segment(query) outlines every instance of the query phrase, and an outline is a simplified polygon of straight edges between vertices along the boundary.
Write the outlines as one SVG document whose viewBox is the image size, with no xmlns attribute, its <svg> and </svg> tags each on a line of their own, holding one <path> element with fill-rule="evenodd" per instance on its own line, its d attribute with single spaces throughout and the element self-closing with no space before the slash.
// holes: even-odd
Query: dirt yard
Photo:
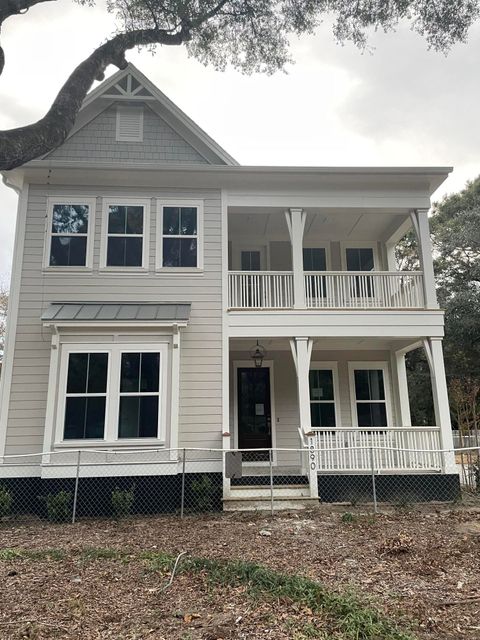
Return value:
<svg viewBox="0 0 480 640">
<path fill-rule="evenodd" d="M 324 621 L 318 616 L 289 602 L 253 601 L 244 588 L 210 587 L 201 573 L 193 576 L 179 572 L 170 588 L 163 590 L 170 572 L 146 572 L 140 563 L 108 558 L 114 550 L 133 555 L 148 552 L 164 552 L 174 556 L 183 551 L 194 557 L 214 559 L 237 559 L 254 562 L 279 571 L 305 575 L 341 593 L 352 592 L 407 627 L 417 638 L 441 640 L 480 639 L 480 512 L 479 508 L 397 512 L 371 517 L 347 508 L 303 512 L 295 514 L 269 516 L 235 514 L 180 518 L 168 517 L 140 520 L 80 522 L 73 526 L 42 523 L 3 525 L 0 531 L 0 638 L 16 640 L 22 638 L 95 638 L 179 640 L 276 639 L 339 638 L 324 624 L 325 635 L 318 635 Z M 89 563 L 85 561 L 85 552 L 92 549 Z M 14 552 L 29 552 L 29 557 L 19 557 Z"/>
</svg>

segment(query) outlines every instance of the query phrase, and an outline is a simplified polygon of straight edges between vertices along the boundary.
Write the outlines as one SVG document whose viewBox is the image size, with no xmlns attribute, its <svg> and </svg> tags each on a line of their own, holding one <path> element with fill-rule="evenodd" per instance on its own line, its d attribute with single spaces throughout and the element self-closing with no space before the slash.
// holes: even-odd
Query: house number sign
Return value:
<svg viewBox="0 0 480 640">
<path fill-rule="evenodd" d="M 310 437 L 309 451 L 310 467 L 311 471 L 315 471 L 317 466 L 316 461 L 316 456 L 314 443 L 314 439 Z"/>
</svg>

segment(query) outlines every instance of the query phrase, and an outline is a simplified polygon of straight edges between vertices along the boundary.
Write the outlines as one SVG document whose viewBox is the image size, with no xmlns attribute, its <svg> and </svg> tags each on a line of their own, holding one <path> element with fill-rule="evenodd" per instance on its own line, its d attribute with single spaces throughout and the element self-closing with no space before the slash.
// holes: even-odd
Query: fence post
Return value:
<svg viewBox="0 0 480 640">
<path fill-rule="evenodd" d="M 79 478 L 80 470 L 81 450 L 78 450 L 77 453 L 76 476 L 75 480 L 74 497 L 73 501 L 72 520 L 72 524 L 75 524 L 76 516 L 77 502 L 78 494 Z"/>
<path fill-rule="evenodd" d="M 182 520 L 184 516 L 184 511 L 185 489 L 185 478 L 186 456 L 186 450 L 187 449 L 183 448 L 182 453 L 182 471 L 181 494 L 181 503 L 180 516 Z"/>
<path fill-rule="evenodd" d="M 373 448 L 374 447 L 370 446 L 370 461 L 371 467 L 372 483 L 373 503 L 374 507 L 374 511 L 375 515 L 378 512 L 377 505 L 376 482 L 375 477 L 375 468 L 374 461 Z"/>
<path fill-rule="evenodd" d="M 274 514 L 274 494 L 273 473 L 273 452 L 271 448 L 269 451 L 269 460 L 270 482 L 270 487 L 271 509 L 271 516 L 275 515 Z"/>
</svg>

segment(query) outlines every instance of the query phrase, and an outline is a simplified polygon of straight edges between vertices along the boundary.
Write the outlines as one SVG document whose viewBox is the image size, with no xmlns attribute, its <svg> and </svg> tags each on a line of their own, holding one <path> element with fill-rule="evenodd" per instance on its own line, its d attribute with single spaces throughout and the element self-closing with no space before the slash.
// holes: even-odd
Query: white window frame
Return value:
<svg viewBox="0 0 480 640">
<path fill-rule="evenodd" d="M 352 248 L 352 249 L 359 248 L 368 248 L 373 250 L 373 255 L 374 267 L 373 271 L 381 271 L 381 265 L 378 253 L 378 242 L 350 242 L 346 242 L 341 242 L 341 260 L 342 270 L 348 273 L 347 268 L 346 250 Z M 369 271 L 364 273 L 370 273 Z"/>
<path fill-rule="evenodd" d="M 110 272 L 120 272 L 135 273 L 148 272 L 149 261 L 150 231 L 150 222 L 151 200 L 146 198 L 144 199 L 136 198 L 111 197 L 107 198 L 103 198 L 102 211 L 102 224 L 101 237 L 100 260 L 100 270 Z M 108 230 L 108 215 L 110 206 L 142 206 L 144 210 L 143 228 L 142 257 L 142 266 L 107 266 Z M 140 237 L 140 234 L 127 234 L 124 236 L 121 234 L 111 234 L 120 237 Z"/>
<path fill-rule="evenodd" d="M 55 446 L 85 447 L 106 444 L 122 446 L 151 445 L 160 445 L 164 446 L 166 441 L 167 393 L 169 346 L 168 342 L 157 343 L 153 346 L 145 343 L 110 343 L 97 343 L 89 345 L 85 343 L 64 343 L 61 347 L 60 367 L 58 385 L 57 414 L 55 430 Z M 70 353 L 108 353 L 107 386 L 104 435 L 103 439 L 64 439 L 64 423 L 67 392 L 68 366 Z M 160 353 L 158 430 L 156 438 L 118 438 L 118 425 L 120 398 L 121 353 Z"/>
<path fill-rule="evenodd" d="M 96 197 L 85 197 L 81 195 L 79 196 L 49 196 L 47 199 L 47 211 L 45 235 L 43 269 L 54 272 L 64 272 L 71 273 L 77 271 L 91 271 L 93 267 L 93 256 L 95 227 L 96 207 Z M 53 207 L 58 204 L 61 205 L 74 205 L 79 204 L 88 206 L 89 208 L 87 239 L 86 256 L 86 262 L 84 266 L 50 265 L 50 259 L 52 236 Z M 57 234 L 75 237 L 80 237 L 86 234 Z"/>
<path fill-rule="evenodd" d="M 204 264 L 204 201 L 196 199 L 182 199 L 176 200 L 157 199 L 157 221 L 156 244 L 156 271 L 171 274 L 175 274 L 202 273 Z M 197 238 L 197 267 L 163 267 L 163 241 L 164 237 L 169 238 Z M 172 235 L 164 236 L 163 231 L 163 216 L 165 207 L 197 207 L 197 232 L 196 236 L 185 235 L 183 236 Z"/>
<path fill-rule="evenodd" d="M 331 428 L 325 427 L 318 428 L 312 426 L 312 430 L 331 430 L 341 427 L 340 403 L 340 392 L 338 372 L 338 363 L 333 361 L 311 361 L 309 371 L 316 370 L 332 370 L 334 399 L 333 398 L 336 426 Z M 313 401 L 310 395 L 310 405 L 314 402 L 319 404 L 323 403 L 332 402 L 331 400 L 327 401 Z M 308 379 L 309 387 L 309 394 L 310 392 L 310 384 Z"/>
<path fill-rule="evenodd" d="M 351 413 L 352 423 L 352 427 L 358 427 L 357 404 L 355 388 L 355 381 L 354 374 L 355 370 L 382 370 L 383 374 L 384 384 L 386 413 L 387 419 L 387 427 L 393 427 L 393 411 L 391 395 L 391 388 L 389 363 L 385 361 L 370 361 L 366 362 L 360 361 L 353 361 L 348 363 Z M 369 401 L 358 401 L 361 402 L 384 402 L 382 401 L 371 400 Z M 359 427 L 364 430 L 368 430 L 371 428 L 365 427 Z M 372 430 L 379 427 L 371 427 Z"/>
<path fill-rule="evenodd" d="M 144 132 L 144 110 L 143 106 L 131 105 L 117 105 L 116 112 L 116 142 L 143 142 Z M 139 134 L 136 138 L 126 137 L 122 137 L 121 132 L 120 121 L 122 113 L 126 113 L 128 111 L 136 111 L 139 116 Z"/>
<path fill-rule="evenodd" d="M 306 239 L 303 243 L 302 250 L 302 268 L 303 266 L 303 249 L 324 249 L 326 258 L 326 272 L 331 271 L 331 263 L 330 242 L 316 242 L 313 240 Z M 318 273 L 313 271 L 306 271 L 303 269 L 305 274 L 312 273 Z M 320 273 L 325 273 L 323 272 L 317 272 Z"/>
</svg>

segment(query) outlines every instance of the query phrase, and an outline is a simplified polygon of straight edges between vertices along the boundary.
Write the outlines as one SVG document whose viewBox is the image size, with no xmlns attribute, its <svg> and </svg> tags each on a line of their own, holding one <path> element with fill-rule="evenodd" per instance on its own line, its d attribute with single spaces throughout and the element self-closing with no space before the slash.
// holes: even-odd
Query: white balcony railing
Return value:
<svg viewBox="0 0 480 640">
<path fill-rule="evenodd" d="M 440 429 L 436 427 L 427 427 L 371 428 L 366 430 L 358 428 L 350 428 L 314 429 L 314 445 L 318 452 L 318 472 L 372 472 L 372 457 L 374 470 L 378 472 L 397 471 L 439 471 L 442 467 Z"/>
<path fill-rule="evenodd" d="M 308 272 L 304 274 L 306 302 L 307 308 L 379 308 L 383 309 L 424 308 L 423 281 L 423 274 L 419 272 Z"/>
<path fill-rule="evenodd" d="M 423 276 L 422 272 L 333 272 L 304 272 L 305 303 L 306 308 L 315 309 L 417 309 L 424 308 Z M 294 279 L 292 271 L 230 271 L 228 277 L 229 309 L 285 309 L 292 308 L 294 303 Z"/>
<path fill-rule="evenodd" d="M 257 271 L 253 272 L 237 271 L 228 273 L 229 308 L 272 308 L 279 309 L 293 307 L 293 272 L 267 271 Z"/>
</svg>

